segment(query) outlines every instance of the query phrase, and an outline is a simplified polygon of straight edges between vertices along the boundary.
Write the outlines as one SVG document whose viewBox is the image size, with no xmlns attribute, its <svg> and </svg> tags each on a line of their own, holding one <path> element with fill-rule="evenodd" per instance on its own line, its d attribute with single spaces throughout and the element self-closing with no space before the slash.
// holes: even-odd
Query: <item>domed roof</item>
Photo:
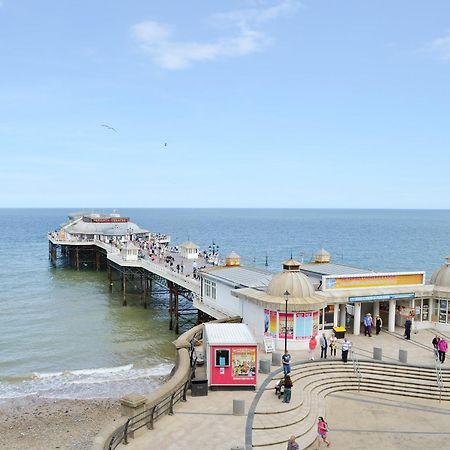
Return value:
<svg viewBox="0 0 450 450">
<path fill-rule="evenodd" d="M 239 256 L 235 251 L 231 251 L 226 257 L 227 258 L 240 258 L 240 254 Z"/>
<path fill-rule="evenodd" d="M 431 278 L 431 284 L 433 284 L 438 287 L 443 287 L 450 288 L 450 255 L 445 258 L 447 262 L 434 272 Z"/>
<path fill-rule="evenodd" d="M 197 249 L 199 248 L 198 245 L 197 245 L 191 241 L 185 241 L 179 246 L 186 249 Z"/>
<path fill-rule="evenodd" d="M 314 287 L 306 275 L 298 271 L 290 271 L 288 270 L 274 275 L 268 286 L 266 291 L 269 295 L 277 297 L 282 297 L 287 290 L 290 294 L 289 298 L 300 298 L 313 297 L 315 292 Z"/>
<path fill-rule="evenodd" d="M 289 260 L 283 262 L 283 269 L 289 271 L 299 271 L 301 264 L 301 263 L 291 257 Z"/>
<path fill-rule="evenodd" d="M 330 262 L 331 258 L 331 254 L 322 247 L 321 249 L 314 254 L 314 261 L 317 263 L 326 262 Z"/>
</svg>

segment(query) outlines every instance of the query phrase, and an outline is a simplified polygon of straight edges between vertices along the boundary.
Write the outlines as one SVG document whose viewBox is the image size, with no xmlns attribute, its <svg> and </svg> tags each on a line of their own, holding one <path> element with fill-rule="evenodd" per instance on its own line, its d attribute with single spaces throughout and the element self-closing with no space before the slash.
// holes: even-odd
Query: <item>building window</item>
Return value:
<svg viewBox="0 0 450 450">
<path fill-rule="evenodd" d="M 438 314 L 439 322 L 440 323 L 446 323 L 450 322 L 448 319 L 448 300 L 438 299 L 437 301 L 439 308 Z"/>
<path fill-rule="evenodd" d="M 216 349 L 215 352 L 215 366 L 222 367 L 228 367 L 230 364 L 230 351 L 227 349 Z"/>
<path fill-rule="evenodd" d="M 205 296 L 211 298 L 215 300 L 216 298 L 216 283 L 206 279 L 204 281 Z"/>
</svg>

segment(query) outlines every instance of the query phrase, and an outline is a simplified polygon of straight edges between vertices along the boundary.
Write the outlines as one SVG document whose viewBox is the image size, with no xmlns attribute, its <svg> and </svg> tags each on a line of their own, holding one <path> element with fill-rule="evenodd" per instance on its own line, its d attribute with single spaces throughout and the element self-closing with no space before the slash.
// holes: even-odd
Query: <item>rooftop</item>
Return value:
<svg viewBox="0 0 450 450">
<path fill-rule="evenodd" d="M 236 345 L 241 344 L 256 345 L 256 341 L 246 324 L 240 323 L 207 323 L 204 325 L 205 329 L 205 333 L 206 341 L 210 344 L 218 344 L 220 345 L 227 344 L 231 345 L 236 344 Z"/>
<path fill-rule="evenodd" d="M 364 274 L 373 274 L 377 272 L 368 269 L 356 268 L 356 267 L 339 264 L 331 263 L 303 263 L 300 268 L 300 271 L 308 275 L 315 275 L 318 277 L 328 275 L 341 275 Z"/>
<path fill-rule="evenodd" d="M 236 287 L 260 287 L 267 286 L 272 279 L 273 273 L 267 270 L 258 268 L 239 266 L 226 267 L 222 266 L 218 266 L 213 268 L 203 269 L 202 272 L 213 278 L 215 278 L 224 282 L 235 286 Z"/>
</svg>

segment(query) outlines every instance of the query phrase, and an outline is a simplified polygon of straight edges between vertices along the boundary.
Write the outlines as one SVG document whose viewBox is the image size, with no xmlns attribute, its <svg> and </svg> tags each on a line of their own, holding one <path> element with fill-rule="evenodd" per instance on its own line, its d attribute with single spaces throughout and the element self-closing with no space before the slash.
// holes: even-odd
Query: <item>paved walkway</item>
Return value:
<svg viewBox="0 0 450 450">
<path fill-rule="evenodd" d="M 403 448 L 420 449 L 449 448 L 450 432 L 450 413 L 448 404 L 430 401 L 377 394 L 346 392 L 330 394 L 326 401 L 326 415 L 331 429 L 330 438 L 333 442 L 333 449 L 372 449 L 395 450 Z M 145 431 L 130 442 L 126 450 L 151 450 L 155 449 L 180 450 L 229 450 L 233 448 L 244 448 L 246 416 L 233 416 L 233 399 L 244 399 L 247 412 L 255 396 L 255 391 L 209 391 L 208 397 L 189 397 L 186 403 L 177 403 L 174 416 L 165 416 L 155 423 L 155 430 Z M 399 336 L 383 332 L 378 336 L 369 337 L 348 335 L 355 351 L 361 359 L 371 359 L 374 346 L 383 348 L 383 359 L 388 362 L 398 361 L 399 349 L 408 350 L 408 362 L 413 364 L 434 366 L 434 357 L 431 348 L 431 341 L 434 335 L 432 331 L 422 330 L 411 336 L 413 340 L 407 341 L 401 337 L 402 330 L 398 329 Z M 270 404 L 282 405 L 269 389 L 262 394 L 259 405 Z M 294 362 L 310 358 L 307 350 L 291 352 Z M 259 385 L 265 380 L 266 376 L 259 373 L 258 381 Z M 296 401 L 297 394 L 294 386 L 292 404 Z M 277 418 L 265 417 L 264 421 L 269 422 Z M 271 357 L 260 352 L 260 358 Z M 275 436 L 282 440 L 290 436 Z M 280 449 L 285 449 L 287 444 L 280 444 Z M 279 433 L 278 429 L 272 429 L 272 433 Z M 338 359 L 341 354 L 338 348 Z M 316 358 L 321 355 L 318 351 Z M 272 366 L 272 370 L 278 369 Z"/>
</svg>

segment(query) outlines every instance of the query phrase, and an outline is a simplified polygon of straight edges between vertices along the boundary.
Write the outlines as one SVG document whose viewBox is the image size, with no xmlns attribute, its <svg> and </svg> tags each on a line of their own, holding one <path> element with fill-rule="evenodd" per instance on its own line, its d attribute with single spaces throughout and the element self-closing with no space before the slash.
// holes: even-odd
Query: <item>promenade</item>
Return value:
<svg viewBox="0 0 450 450">
<path fill-rule="evenodd" d="M 177 403 L 174 416 L 165 416 L 155 423 L 154 430 L 142 432 L 125 447 L 129 450 L 149 450 L 156 449 L 179 450 L 229 450 L 235 448 L 245 448 L 245 434 L 248 412 L 253 402 L 256 414 L 249 417 L 250 425 L 261 430 L 253 430 L 253 448 L 276 450 L 285 450 L 289 434 L 280 425 L 280 421 L 294 420 L 302 414 L 302 403 L 307 394 L 301 381 L 296 382 L 295 375 L 291 404 L 284 404 L 274 395 L 273 386 L 275 381 L 267 378 L 280 378 L 279 368 L 273 366 L 271 375 L 259 374 L 257 391 L 210 391 L 206 397 L 188 397 L 187 402 Z M 329 394 L 318 408 L 328 421 L 330 430 L 329 437 L 333 449 L 370 449 L 397 450 L 401 448 L 419 449 L 448 448 L 450 417 L 448 402 L 369 392 L 340 390 Z M 406 350 L 408 354 L 408 363 L 412 365 L 428 366 L 434 370 L 435 358 L 430 344 L 434 333 L 430 330 L 422 330 L 412 336 L 412 341 L 405 341 L 401 336 L 402 330 L 397 329 L 395 334 L 382 333 L 378 336 L 369 337 L 349 335 L 355 354 L 360 361 L 371 360 L 374 347 L 382 347 L 385 362 L 398 362 L 399 350 Z M 300 374 L 316 364 L 309 361 L 308 351 L 291 352 L 294 364 L 293 371 Z M 246 416 L 233 416 L 233 399 L 245 400 Z M 336 360 L 337 367 L 344 367 L 351 372 L 352 361 L 345 364 Z M 279 444 L 267 446 L 254 446 L 265 439 Z M 413 379 L 408 380 L 399 378 L 398 383 L 413 383 Z M 314 424 L 317 416 L 304 418 Z M 260 360 L 271 356 L 260 352 Z M 267 384 L 266 388 L 258 394 L 259 387 Z M 319 449 L 316 442 L 310 449 Z M 450 366 L 450 362 L 445 361 L 444 368 Z M 339 349 L 337 357 L 330 359 L 340 360 Z M 317 352 L 316 363 L 321 361 Z"/>
</svg>

